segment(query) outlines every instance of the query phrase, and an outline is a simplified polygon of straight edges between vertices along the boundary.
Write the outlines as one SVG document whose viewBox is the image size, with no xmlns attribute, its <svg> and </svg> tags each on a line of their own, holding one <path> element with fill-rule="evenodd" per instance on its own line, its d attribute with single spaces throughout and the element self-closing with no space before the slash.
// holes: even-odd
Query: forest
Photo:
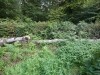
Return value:
<svg viewBox="0 0 100 75">
<path fill-rule="evenodd" d="M 0 0 L 0 75 L 100 75 L 100 23 L 100 0 Z"/>
</svg>

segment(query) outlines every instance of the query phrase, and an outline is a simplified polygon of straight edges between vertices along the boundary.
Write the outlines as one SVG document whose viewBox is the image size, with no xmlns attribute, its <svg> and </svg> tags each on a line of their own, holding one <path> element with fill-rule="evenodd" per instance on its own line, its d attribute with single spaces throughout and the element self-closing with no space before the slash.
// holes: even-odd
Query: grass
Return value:
<svg viewBox="0 0 100 75">
<path fill-rule="evenodd" d="M 22 45 L 17 42 L 13 44 L 7 45 L 5 46 L 7 47 L 2 47 L 1 46 L 0 51 L 2 55 L 0 59 L 0 74 L 3 75 L 78 75 L 82 69 L 82 68 L 84 65 L 85 61 L 89 60 L 92 56 L 93 53 L 98 49 L 100 44 L 96 42 L 84 41 L 65 41 L 67 42 L 62 42 L 50 44 L 41 45 L 36 47 L 36 45 L 32 43 Z M 39 47 L 41 48 L 38 48 Z"/>
</svg>

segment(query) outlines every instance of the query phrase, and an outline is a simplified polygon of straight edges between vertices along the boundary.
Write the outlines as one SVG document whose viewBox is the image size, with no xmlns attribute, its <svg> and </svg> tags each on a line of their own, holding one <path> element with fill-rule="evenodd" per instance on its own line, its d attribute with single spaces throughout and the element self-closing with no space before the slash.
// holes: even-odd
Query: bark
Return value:
<svg viewBox="0 0 100 75">
<path fill-rule="evenodd" d="M 50 40 L 33 40 L 30 42 L 39 43 L 49 43 L 60 42 L 68 40 L 69 39 L 54 39 Z"/>
<path fill-rule="evenodd" d="M 0 46 L 3 46 L 5 42 L 6 43 L 8 44 L 13 43 L 17 41 L 22 42 L 27 42 L 30 38 L 30 36 L 25 36 L 21 37 L 11 38 L 4 38 L 0 39 Z"/>
<path fill-rule="evenodd" d="M 30 42 L 37 43 L 48 43 L 61 42 L 69 40 L 67 39 L 54 39 L 50 40 L 33 40 Z M 94 41 L 99 42 L 100 40 L 100 39 L 73 39 L 73 41 L 79 41 L 77 40 L 84 41 Z"/>
<path fill-rule="evenodd" d="M 45 40 L 30 40 L 30 36 L 23 36 L 23 37 L 9 38 L 0 39 L 0 46 L 3 46 L 4 44 L 5 43 L 10 44 L 11 43 L 15 43 L 13 42 L 19 41 L 21 43 L 26 43 L 30 42 L 37 43 L 51 43 L 58 42 L 67 41 L 69 39 L 59 39 Z M 74 39 L 77 41 L 78 40 L 83 41 L 87 40 L 88 41 L 95 41 L 99 42 L 100 40 L 100 39 Z"/>
</svg>

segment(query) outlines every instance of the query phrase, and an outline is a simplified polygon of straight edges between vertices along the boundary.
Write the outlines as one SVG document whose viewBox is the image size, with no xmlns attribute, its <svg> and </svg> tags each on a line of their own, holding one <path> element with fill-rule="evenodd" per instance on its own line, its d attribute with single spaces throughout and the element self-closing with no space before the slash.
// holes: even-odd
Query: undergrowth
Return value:
<svg viewBox="0 0 100 75">
<path fill-rule="evenodd" d="M 49 45 L 46 44 L 46 45 L 41 46 L 41 48 L 37 48 L 36 50 L 35 44 L 30 43 L 32 44 L 27 45 L 29 46 L 25 45 L 23 46 L 27 48 L 20 47 L 20 45 L 18 43 L 13 45 L 7 45 L 5 48 L 6 52 L 9 53 L 10 56 L 9 63 L 6 63 L 5 61 L 6 66 L 3 65 L 4 59 L 3 61 L 1 65 L 2 65 L 2 68 L 1 68 L 3 71 L 2 75 L 86 75 L 84 74 L 90 75 L 94 75 L 92 74 L 87 74 L 87 72 L 91 72 L 90 71 L 86 65 L 85 67 L 86 62 L 89 61 L 90 67 L 94 68 L 90 62 L 92 62 L 92 61 L 98 65 L 99 65 L 98 61 L 97 59 L 98 62 L 95 62 L 95 60 L 90 61 L 90 59 L 96 57 L 94 58 L 99 58 L 99 56 L 94 56 L 95 52 L 100 48 L 100 43 L 95 42 L 91 42 L 86 40 L 87 41 L 68 41 L 56 44 L 60 48 L 56 48 L 55 52 L 52 52 L 53 46 L 55 45 L 51 44 L 52 48 L 49 48 Z M 99 70 L 94 69 L 97 71 Z M 15 60 L 18 59 L 20 60 Z"/>
<path fill-rule="evenodd" d="M 100 21 L 98 20 L 97 19 L 95 23 L 87 23 L 83 21 L 82 21 L 77 24 L 73 24 L 73 23 L 68 21 L 62 22 L 47 21 L 45 22 L 34 22 L 30 20 L 29 20 L 25 22 L 17 21 L 7 19 L 3 21 L 0 21 L 0 37 L 15 37 L 28 35 L 32 35 L 32 39 L 53 39 L 57 38 L 64 39 L 71 37 L 76 38 L 100 38 Z"/>
</svg>

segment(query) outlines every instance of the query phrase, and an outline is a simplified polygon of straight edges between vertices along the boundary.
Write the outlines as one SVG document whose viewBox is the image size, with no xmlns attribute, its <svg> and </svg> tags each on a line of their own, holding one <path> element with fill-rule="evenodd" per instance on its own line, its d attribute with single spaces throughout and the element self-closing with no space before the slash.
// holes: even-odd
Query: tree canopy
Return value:
<svg viewBox="0 0 100 75">
<path fill-rule="evenodd" d="M 100 1 L 98 0 L 0 0 L 0 18 L 6 18 L 17 19 L 19 18 L 24 19 L 25 17 L 30 18 L 34 21 L 45 21 L 50 20 L 65 21 L 71 21 L 75 23 L 79 23 L 78 22 L 83 20 L 88 22 L 92 22 L 96 20 L 98 18 L 100 18 Z"/>
</svg>

